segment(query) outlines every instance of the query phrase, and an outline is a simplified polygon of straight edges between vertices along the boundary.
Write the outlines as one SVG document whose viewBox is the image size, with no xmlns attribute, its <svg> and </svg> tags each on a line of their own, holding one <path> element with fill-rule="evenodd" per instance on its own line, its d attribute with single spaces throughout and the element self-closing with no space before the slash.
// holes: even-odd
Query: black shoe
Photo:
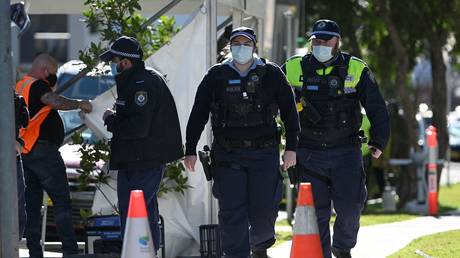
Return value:
<svg viewBox="0 0 460 258">
<path fill-rule="evenodd" d="M 254 252 L 253 250 L 252 257 L 253 258 L 268 258 L 267 253 L 267 251 L 265 250 L 255 250 Z"/>
<path fill-rule="evenodd" d="M 349 250 L 348 251 L 346 250 L 341 250 L 334 247 L 331 247 L 333 255 L 337 258 L 351 258 L 351 254 Z"/>
</svg>

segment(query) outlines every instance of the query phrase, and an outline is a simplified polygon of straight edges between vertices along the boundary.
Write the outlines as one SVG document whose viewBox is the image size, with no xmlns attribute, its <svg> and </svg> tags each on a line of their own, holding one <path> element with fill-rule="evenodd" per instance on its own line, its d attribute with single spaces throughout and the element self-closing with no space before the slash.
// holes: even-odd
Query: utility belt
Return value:
<svg viewBox="0 0 460 258">
<path fill-rule="evenodd" d="M 317 132 L 309 130 L 306 131 L 302 129 L 301 132 L 298 146 L 299 148 L 320 149 L 334 148 L 337 147 L 350 145 L 359 146 L 364 143 L 367 143 L 367 137 L 364 136 L 364 131 L 360 130 L 357 134 L 349 136 L 339 137 L 334 138 L 331 133 L 327 134 L 322 132 Z"/>
<path fill-rule="evenodd" d="M 226 151 L 230 151 L 236 149 L 244 149 L 253 148 L 257 149 L 273 147 L 278 145 L 279 144 L 279 140 L 274 136 L 260 138 L 252 139 L 236 139 L 226 138 L 222 136 L 217 136 L 214 143 L 219 145 L 225 149 Z"/>
</svg>

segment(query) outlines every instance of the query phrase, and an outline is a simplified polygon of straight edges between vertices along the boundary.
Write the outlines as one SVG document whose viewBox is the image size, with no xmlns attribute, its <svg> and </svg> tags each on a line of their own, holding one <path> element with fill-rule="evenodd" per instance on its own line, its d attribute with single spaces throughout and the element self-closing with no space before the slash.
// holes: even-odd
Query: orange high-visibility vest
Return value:
<svg viewBox="0 0 460 258">
<path fill-rule="evenodd" d="M 28 127 L 20 129 L 19 136 L 23 139 L 24 143 L 24 147 L 22 153 L 26 154 L 30 152 L 35 144 L 38 138 L 40 133 L 40 129 L 41 125 L 46 118 L 50 112 L 52 108 L 49 106 L 44 106 L 31 118 L 29 120 Z M 21 80 L 16 83 L 16 88 L 15 90 L 17 94 L 23 96 L 27 105 L 29 105 L 29 95 L 31 86 L 37 79 L 30 76 L 26 75 Z"/>
</svg>

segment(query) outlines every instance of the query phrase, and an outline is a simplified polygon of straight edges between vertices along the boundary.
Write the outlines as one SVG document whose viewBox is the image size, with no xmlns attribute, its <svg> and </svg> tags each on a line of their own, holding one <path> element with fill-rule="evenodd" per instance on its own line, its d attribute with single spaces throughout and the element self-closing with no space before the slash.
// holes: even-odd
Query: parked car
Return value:
<svg viewBox="0 0 460 258">
<path fill-rule="evenodd" d="M 98 95 L 104 92 L 109 89 L 115 85 L 115 81 L 114 77 L 111 72 L 110 66 L 99 66 L 94 70 L 90 72 L 71 87 L 63 92 L 62 95 L 66 97 L 76 99 L 89 100 L 93 99 Z M 86 68 L 86 65 L 80 61 L 76 60 L 67 62 L 58 69 L 57 73 L 58 81 L 57 79 L 58 88 L 78 74 L 82 69 Z"/>
</svg>

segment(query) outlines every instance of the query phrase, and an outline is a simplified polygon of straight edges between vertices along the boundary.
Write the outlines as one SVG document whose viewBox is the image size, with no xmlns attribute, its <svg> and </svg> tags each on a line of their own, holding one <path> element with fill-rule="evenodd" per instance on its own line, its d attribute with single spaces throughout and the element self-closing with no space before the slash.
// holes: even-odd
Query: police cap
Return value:
<svg viewBox="0 0 460 258">
<path fill-rule="evenodd" d="M 118 57 L 127 58 L 133 60 L 142 60 L 143 56 L 143 52 L 141 47 L 137 40 L 131 37 L 121 36 L 113 42 L 109 49 L 98 57 L 103 61 L 111 61 L 113 58 Z"/>
<path fill-rule="evenodd" d="M 312 32 L 309 33 L 310 39 L 310 40 L 316 38 L 325 40 L 329 40 L 333 37 L 336 37 L 341 38 L 340 33 L 341 33 L 340 28 L 337 23 L 331 20 L 323 19 L 319 19 L 321 20 L 316 21 L 313 26 Z"/>
<path fill-rule="evenodd" d="M 230 41 L 239 36 L 243 36 L 253 41 L 255 43 L 253 44 L 257 43 L 257 40 L 256 35 L 253 29 L 246 27 L 238 27 L 232 31 L 230 37 Z"/>
</svg>

